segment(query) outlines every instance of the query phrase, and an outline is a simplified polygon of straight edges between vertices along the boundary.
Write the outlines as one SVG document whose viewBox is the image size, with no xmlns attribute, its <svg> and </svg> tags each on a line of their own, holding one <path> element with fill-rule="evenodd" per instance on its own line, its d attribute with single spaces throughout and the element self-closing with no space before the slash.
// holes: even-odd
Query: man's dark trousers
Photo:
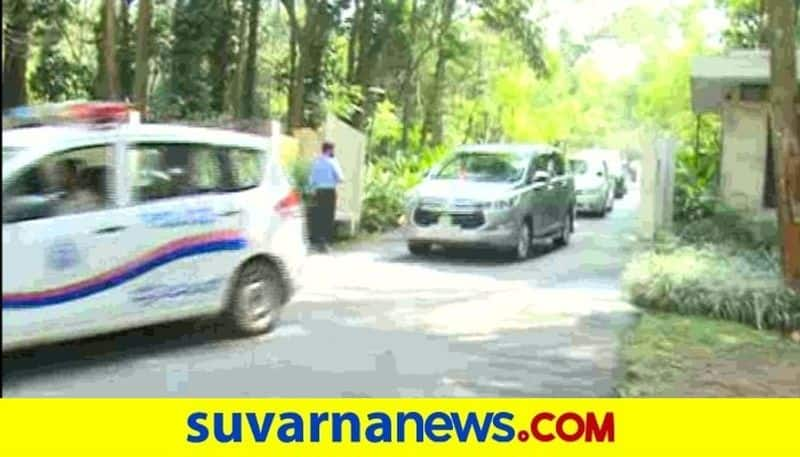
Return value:
<svg viewBox="0 0 800 457">
<path fill-rule="evenodd" d="M 316 244 L 323 245 L 331 243 L 333 239 L 336 201 L 336 189 L 317 189 L 315 192 L 315 204 L 312 215 L 312 220 L 311 241 Z"/>
</svg>

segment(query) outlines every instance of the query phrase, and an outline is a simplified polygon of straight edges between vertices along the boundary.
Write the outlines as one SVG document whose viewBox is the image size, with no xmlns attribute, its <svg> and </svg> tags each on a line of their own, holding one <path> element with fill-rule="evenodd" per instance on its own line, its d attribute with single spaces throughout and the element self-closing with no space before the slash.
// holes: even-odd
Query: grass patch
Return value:
<svg viewBox="0 0 800 457">
<path fill-rule="evenodd" d="M 777 257 L 765 251 L 740 251 L 735 253 L 712 247 L 681 246 L 647 252 L 636 256 L 626 267 L 623 277 L 623 287 L 634 305 L 646 309 L 674 312 L 679 314 L 705 316 L 739 322 L 760 329 L 792 330 L 800 328 L 800 295 L 784 286 L 779 275 Z"/>
<path fill-rule="evenodd" d="M 688 317 L 664 313 L 648 312 L 643 314 L 639 323 L 625 335 L 622 353 L 624 373 L 617 392 L 623 397 L 773 397 L 800 396 L 800 345 L 771 332 L 761 332 L 740 324 L 698 317 Z"/>
</svg>

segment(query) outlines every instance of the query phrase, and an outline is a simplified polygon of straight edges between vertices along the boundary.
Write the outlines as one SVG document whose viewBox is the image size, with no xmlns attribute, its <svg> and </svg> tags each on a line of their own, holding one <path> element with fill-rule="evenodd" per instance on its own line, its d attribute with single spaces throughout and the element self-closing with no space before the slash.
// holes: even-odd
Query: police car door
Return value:
<svg viewBox="0 0 800 457">
<path fill-rule="evenodd" d="M 112 134 L 107 134 L 105 140 L 54 152 L 23 170 L 4 187 L 3 204 L 3 348 L 22 343 L 41 342 L 97 333 L 119 325 L 118 314 L 121 305 L 117 287 L 124 278 L 127 270 L 124 246 L 120 243 L 126 218 L 125 210 L 118 207 L 114 190 L 118 175 L 115 165 L 117 156 Z"/>
<path fill-rule="evenodd" d="M 238 263 L 246 244 L 239 228 L 239 211 L 221 190 L 223 179 L 217 146 L 202 144 L 138 141 L 127 144 L 130 177 L 128 196 L 130 207 L 137 217 L 130 235 L 146 265 L 128 288 L 127 311 L 132 315 L 146 316 L 149 321 L 165 320 L 214 312 L 223 306 L 227 281 Z"/>
</svg>

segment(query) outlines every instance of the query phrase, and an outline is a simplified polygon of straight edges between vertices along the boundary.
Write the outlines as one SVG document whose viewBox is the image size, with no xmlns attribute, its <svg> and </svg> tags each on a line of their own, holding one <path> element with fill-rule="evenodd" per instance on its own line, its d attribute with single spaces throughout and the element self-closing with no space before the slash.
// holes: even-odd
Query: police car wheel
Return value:
<svg viewBox="0 0 800 457">
<path fill-rule="evenodd" d="M 285 292 L 285 287 L 279 271 L 266 261 L 257 260 L 246 264 L 239 273 L 233 293 L 230 311 L 230 318 L 234 331 L 239 334 L 248 335 L 263 333 L 269 330 L 278 321 Z"/>
</svg>

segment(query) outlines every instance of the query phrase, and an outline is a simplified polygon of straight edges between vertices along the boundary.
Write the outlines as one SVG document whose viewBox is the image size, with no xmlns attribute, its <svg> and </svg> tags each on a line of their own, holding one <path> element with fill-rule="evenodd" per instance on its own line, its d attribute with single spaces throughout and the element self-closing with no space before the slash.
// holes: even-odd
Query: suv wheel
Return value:
<svg viewBox="0 0 800 457">
<path fill-rule="evenodd" d="M 279 317 L 285 295 L 285 285 L 280 274 L 276 268 L 268 262 L 263 260 L 255 260 L 246 264 L 238 274 L 233 291 L 228 316 L 235 332 L 239 334 L 248 335 L 263 333 L 269 330 Z"/>
<path fill-rule="evenodd" d="M 518 232 L 518 236 L 516 246 L 513 252 L 514 260 L 525 260 L 530 256 L 532 235 L 530 222 L 523 221 Z"/>
<path fill-rule="evenodd" d="M 431 249 L 431 245 L 429 243 L 409 242 L 407 246 L 410 253 L 414 255 L 423 255 L 429 253 Z"/>
<path fill-rule="evenodd" d="M 555 244 L 558 246 L 565 246 L 569 244 L 571 234 L 573 230 L 573 211 L 571 210 L 566 213 L 562 222 L 562 227 L 560 235 L 555 239 Z"/>
</svg>

